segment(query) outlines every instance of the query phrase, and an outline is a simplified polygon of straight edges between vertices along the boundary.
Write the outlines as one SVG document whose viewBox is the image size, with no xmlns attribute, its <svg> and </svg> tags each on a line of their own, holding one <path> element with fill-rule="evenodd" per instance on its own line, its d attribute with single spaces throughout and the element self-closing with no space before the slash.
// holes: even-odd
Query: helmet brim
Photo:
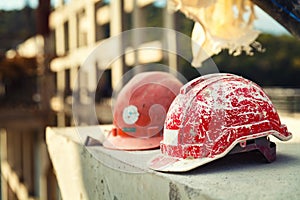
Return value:
<svg viewBox="0 0 300 200">
<path fill-rule="evenodd" d="M 274 130 L 256 134 L 255 134 L 244 137 L 238 139 L 229 146 L 223 153 L 216 155 L 212 157 L 194 158 L 189 158 L 183 159 L 185 158 L 172 157 L 161 153 L 153 158 L 148 162 L 148 167 L 153 170 L 165 172 L 186 172 L 201 166 L 217 159 L 221 158 L 230 153 L 233 148 L 239 143 L 245 141 L 262 138 L 269 136 L 267 135 L 272 135 L 276 137 L 281 140 L 286 141 L 292 137 L 291 133 L 287 132 L 286 135 L 281 134 L 278 132 Z M 276 154 L 272 156 L 268 155 L 267 147 L 264 147 L 265 151 L 260 151 L 266 158 L 269 163 L 275 160 Z M 256 146 L 254 146 L 255 148 L 249 147 L 249 151 L 256 149 L 260 149 Z M 241 150 L 240 153 L 245 151 Z M 271 151 L 268 153 L 273 153 Z M 273 151 L 276 151 L 275 148 Z"/>
<path fill-rule="evenodd" d="M 207 158 L 209 157 L 204 158 L 192 159 L 187 159 L 172 157 L 165 155 L 160 154 L 160 155 L 155 156 L 148 164 L 149 168 L 157 171 L 168 172 L 184 172 L 189 171 L 203 165 L 219 158 L 223 156 L 217 156 L 213 158 Z"/>
<path fill-rule="evenodd" d="M 143 138 L 127 137 L 122 136 L 122 137 L 118 135 L 114 136 L 115 135 L 110 134 L 107 138 L 103 143 L 103 145 L 104 147 L 109 149 L 124 150 L 130 151 L 137 150 L 145 150 L 159 148 L 160 141 L 163 139 L 161 135 L 159 135 L 147 138 Z"/>
</svg>

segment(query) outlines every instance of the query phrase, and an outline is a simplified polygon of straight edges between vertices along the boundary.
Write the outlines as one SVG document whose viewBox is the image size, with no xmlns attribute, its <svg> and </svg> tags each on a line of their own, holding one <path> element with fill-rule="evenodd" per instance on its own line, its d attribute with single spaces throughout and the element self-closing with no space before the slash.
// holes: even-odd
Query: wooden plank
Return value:
<svg viewBox="0 0 300 200">
<path fill-rule="evenodd" d="M 40 153 L 38 154 L 39 158 L 38 159 L 34 159 L 39 161 L 38 165 L 39 169 L 39 189 L 40 199 L 47 199 L 48 190 L 47 183 L 47 174 L 48 170 L 50 167 L 50 160 L 49 158 L 47 149 L 46 144 L 44 140 L 44 135 L 39 135 L 39 137 L 37 139 L 36 143 L 37 151 Z"/>
<path fill-rule="evenodd" d="M 33 180 L 34 174 L 33 155 L 34 154 L 33 150 L 34 142 L 35 136 L 34 138 L 35 133 L 33 132 L 27 132 L 23 134 L 22 135 L 22 162 L 23 170 L 22 168 L 23 174 L 23 180 L 24 184 L 27 188 L 29 193 L 32 194 L 34 193 L 34 178 Z"/>
<path fill-rule="evenodd" d="M 7 160 L 9 164 L 13 169 L 18 177 L 22 177 L 22 164 L 21 143 L 21 133 L 13 129 L 8 129 L 8 139 L 9 143 L 7 147 L 8 155 Z"/>
<path fill-rule="evenodd" d="M 42 111 L 35 111 L 34 109 L 30 109 L 26 110 L 27 109 L 22 110 L 6 109 L 1 109 L 0 121 L 2 129 L 3 128 L 14 128 L 19 127 L 17 128 L 23 129 L 30 128 L 30 129 L 38 127 L 45 126 L 45 124 L 48 124 L 47 119 L 49 115 L 50 114 Z"/>
<path fill-rule="evenodd" d="M 8 185 L 6 181 L 1 174 L 1 199 L 4 200 L 8 200 Z"/>
<path fill-rule="evenodd" d="M 8 188 L 8 199 L 11 200 L 18 200 L 15 194 L 9 186 Z"/>
<path fill-rule="evenodd" d="M 10 191 L 9 194 L 9 199 L 15 199 L 14 197 L 14 193 L 18 199 L 21 200 L 32 200 L 35 198 L 29 196 L 29 193 L 25 185 L 22 183 L 21 182 L 17 174 L 12 168 L 7 161 L 5 161 L 1 163 L 1 170 L 3 177 L 10 187 L 9 187 L 11 190 L 13 194 L 12 195 Z"/>
<path fill-rule="evenodd" d="M 0 129 L 0 155 L 1 163 L 7 159 L 7 134 L 5 129 Z M 4 200 L 8 200 L 8 185 L 2 174 L 2 170 L 1 173 L 1 199 Z"/>
<path fill-rule="evenodd" d="M 52 167 L 53 166 L 49 167 L 47 174 L 47 199 L 51 200 L 54 199 L 61 199 L 61 197 L 58 191 L 59 191 L 58 186 L 57 179 L 56 181 L 56 176 Z"/>
</svg>

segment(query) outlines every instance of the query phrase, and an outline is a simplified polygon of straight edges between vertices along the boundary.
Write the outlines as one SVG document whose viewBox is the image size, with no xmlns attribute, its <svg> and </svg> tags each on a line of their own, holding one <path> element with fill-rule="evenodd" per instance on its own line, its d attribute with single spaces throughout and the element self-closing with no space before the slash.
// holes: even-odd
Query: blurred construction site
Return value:
<svg viewBox="0 0 300 200">
<path fill-rule="evenodd" d="M 111 104 L 112 92 L 125 72 L 137 65 L 151 63 L 161 63 L 179 71 L 189 80 L 197 75 L 188 62 L 179 56 L 161 50 L 163 45 L 157 41 L 151 41 L 151 45 L 157 45 L 157 50 L 150 55 L 142 52 L 133 52 L 137 55 L 125 54 L 112 64 L 104 67 L 98 62 L 92 63 L 93 73 L 77 75 L 80 67 L 94 48 L 106 39 L 118 35 L 127 30 L 144 27 L 160 27 L 175 30 L 190 36 L 194 22 L 181 13 L 169 8 L 166 1 L 144 0 L 74 0 L 68 1 L 60 0 L 53 4 L 48 0 L 39 0 L 39 5 L 35 9 L 27 6 L 20 11 L 0 11 L 0 19 L 12 24 L 15 17 L 9 20 L 8 13 L 19 15 L 18 24 L 26 24 L 28 31 L 18 32 L 20 28 L 16 25 L 9 30 L 3 31 L 6 27 L 1 27 L 0 75 L 0 125 L 1 147 L 1 196 L 3 200 L 24 199 L 61 199 L 59 190 L 54 171 L 47 151 L 45 140 L 45 130 L 47 126 L 61 127 L 74 126 L 75 122 L 72 113 L 72 102 L 74 95 L 82 99 L 82 104 L 89 104 L 90 100 L 96 102 L 95 107 L 99 123 L 104 124 L 112 123 Z M 278 35 L 262 34 L 258 39 L 267 51 L 255 52 L 255 56 L 242 55 L 238 57 L 232 57 L 225 51 L 212 58 L 222 72 L 236 73 L 253 80 L 264 87 L 281 115 L 287 115 L 299 118 L 300 108 L 300 61 L 298 55 L 300 48 L 300 41 L 290 35 Z M 128 52 L 135 46 L 141 46 L 146 44 L 137 42 L 127 46 Z M 82 109 L 82 116 L 89 116 L 83 112 L 90 112 Z M 99 81 L 94 78 L 103 73 Z M 75 81 L 79 81 L 79 86 L 75 86 Z M 97 88 L 93 97 L 93 88 Z M 172 42 L 176 44 L 176 38 Z"/>
</svg>

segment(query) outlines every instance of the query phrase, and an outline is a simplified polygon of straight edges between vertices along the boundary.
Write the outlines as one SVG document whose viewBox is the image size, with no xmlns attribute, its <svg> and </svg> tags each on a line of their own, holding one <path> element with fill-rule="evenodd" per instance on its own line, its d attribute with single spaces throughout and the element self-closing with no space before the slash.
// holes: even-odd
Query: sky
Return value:
<svg viewBox="0 0 300 200">
<path fill-rule="evenodd" d="M 17 9 L 21 9 L 27 4 L 28 4 L 31 6 L 29 7 L 36 8 L 38 4 L 38 1 L 40 0 L 0 0 L 0 10 L 8 10 Z M 58 1 L 57 0 L 51 0 L 51 4 L 54 5 L 56 4 L 54 3 Z M 69 0 L 64 0 L 67 1 L 71 1 Z"/>
<path fill-rule="evenodd" d="M 0 9 L 3 10 L 21 9 L 24 7 L 27 2 L 28 2 L 31 7 L 36 7 L 38 3 L 38 0 L 10 0 L 4 1 L 6 0 L 0 0 Z"/>
<path fill-rule="evenodd" d="M 258 18 L 259 19 L 255 21 L 254 26 L 257 29 L 263 32 L 280 35 L 281 34 L 288 34 L 288 32 L 277 22 L 268 15 L 258 8 L 256 8 L 256 13 Z M 5 0 L 0 0 L 0 10 L 4 10 L 21 9 L 27 4 L 34 8 L 37 7 L 38 3 L 39 0 Z M 56 0 L 51 0 L 52 5 L 55 5 Z M 69 1 L 71 0 L 66 0 Z"/>
</svg>

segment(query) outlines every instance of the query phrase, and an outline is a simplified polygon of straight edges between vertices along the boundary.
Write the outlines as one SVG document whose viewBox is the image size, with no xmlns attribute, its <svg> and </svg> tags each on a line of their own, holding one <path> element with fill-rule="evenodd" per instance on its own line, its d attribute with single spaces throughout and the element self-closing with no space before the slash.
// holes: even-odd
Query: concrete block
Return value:
<svg viewBox="0 0 300 200">
<path fill-rule="evenodd" d="M 263 157 L 256 152 L 241 154 L 231 155 L 207 164 L 189 172 L 183 173 L 161 173 L 148 169 L 146 164 L 148 160 L 158 153 L 159 150 L 128 152 L 104 149 L 102 146 L 90 146 L 86 147 L 82 144 L 88 135 L 96 138 L 100 138 L 101 132 L 100 126 L 85 127 L 53 128 L 47 128 L 46 137 L 49 152 L 57 177 L 63 199 L 120 199 L 224 199 L 299 199 L 300 195 L 300 191 L 298 187 L 300 184 L 300 150 L 298 120 L 288 119 L 287 121 L 281 120 L 288 125 L 295 125 L 291 130 L 294 135 L 293 140 L 287 143 L 278 142 L 278 140 L 273 139 L 277 144 L 277 158 L 275 162 L 271 163 L 266 163 Z"/>
</svg>

